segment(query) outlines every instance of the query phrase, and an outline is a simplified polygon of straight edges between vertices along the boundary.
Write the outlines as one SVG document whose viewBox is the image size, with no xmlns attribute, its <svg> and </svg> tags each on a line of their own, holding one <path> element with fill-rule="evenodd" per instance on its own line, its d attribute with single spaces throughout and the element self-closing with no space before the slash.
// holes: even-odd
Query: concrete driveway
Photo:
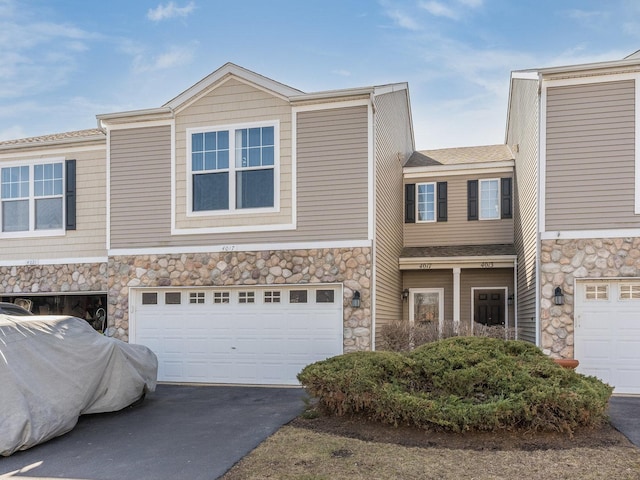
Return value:
<svg viewBox="0 0 640 480">
<path fill-rule="evenodd" d="M 113 413 L 85 416 L 81 417 L 76 428 L 67 434 L 25 451 L 15 453 L 9 457 L 0 457 L 0 478 L 38 478 L 45 477 L 93 480 L 108 480 L 217 479 L 270 435 L 304 410 L 304 391 L 299 388 L 278 388 L 207 386 L 159 385 L 156 392 L 149 395 L 141 405 Z"/>
</svg>

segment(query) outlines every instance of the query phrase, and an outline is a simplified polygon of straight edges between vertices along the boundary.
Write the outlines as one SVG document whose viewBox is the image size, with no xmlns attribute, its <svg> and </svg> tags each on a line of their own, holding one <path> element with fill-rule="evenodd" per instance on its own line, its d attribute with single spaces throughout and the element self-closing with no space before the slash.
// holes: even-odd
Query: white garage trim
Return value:
<svg viewBox="0 0 640 480">
<path fill-rule="evenodd" d="M 577 371 L 584 374 L 595 376 L 616 388 L 614 393 L 629 394 L 640 394 L 640 278 L 618 278 L 616 279 L 589 279 L 576 281 L 574 300 L 575 305 L 574 316 L 574 357 L 580 362 Z"/>
<path fill-rule="evenodd" d="M 301 285 L 237 286 L 229 287 L 131 288 L 129 300 L 130 342 L 147 345 L 157 354 L 159 362 L 158 380 L 171 382 L 298 385 L 296 376 L 305 365 L 343 353 L 343 284 L 309 284 Z"/>
</svg>

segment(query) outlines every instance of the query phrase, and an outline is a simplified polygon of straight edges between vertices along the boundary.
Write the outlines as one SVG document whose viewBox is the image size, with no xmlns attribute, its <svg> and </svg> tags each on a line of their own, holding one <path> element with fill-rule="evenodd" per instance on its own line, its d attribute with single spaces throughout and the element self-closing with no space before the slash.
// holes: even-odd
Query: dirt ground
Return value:
<svg viewBox="0 0 640 480">
<path fill-rule="evenodd" d="M 577 431 L 572 435 L 564 433 L 517 432 L 467 432 L 461 434 L 442 432 L 433 432 L 404 426 L 396 427 L 353 417 L 320 416 L 312 419 L 296 418 L 289 426 L 372 442 L 396 444 L 407 447 L 461 449 L 467 449 L 479 451 L 493 451 L 516 450 L 528 451 L 545 450 L 557 450 L 573 448 L 595 448 L 619 446 L 624 447 L 633 446 L 626 437 L 608 423 L 597 429 L 585 429 Z"/>
</svg>

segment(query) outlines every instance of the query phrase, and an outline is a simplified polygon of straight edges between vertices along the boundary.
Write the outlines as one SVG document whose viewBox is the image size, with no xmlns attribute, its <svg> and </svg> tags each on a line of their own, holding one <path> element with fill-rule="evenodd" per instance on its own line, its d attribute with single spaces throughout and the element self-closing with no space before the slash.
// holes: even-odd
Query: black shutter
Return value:
<svg viewBox="0 0 640 480">
<path fill-rule="evenodd" d="M 416 207 L 415 200 L 415 184 L 405 184 L 405 223 L 415 223 L 415 211 Z"/>
<path fill-rule="evenodd" d="M 512 209 L 512 178 L 501 178 L 501 219 L 511 219 L 513 214 Z"/>
<path fill-rule="evenodd" d="M 467 183 L 467 189 L 468 211 L 468 221 L 478 220 L 478 180 L 469 180 Z"/>
<path fill-rule="evenodd" d="M 437 222 L 447 222 L 447 182 L 437 182 Z"/>
<path fill-rule="evenodd" d="M 66 181 L 65 188 L 65 211 L 66 225 L 65 223 L 66 230 L 76 230 L 76 160 L 66 160 L 66 173 L 65 177 Z"/>
</svg>

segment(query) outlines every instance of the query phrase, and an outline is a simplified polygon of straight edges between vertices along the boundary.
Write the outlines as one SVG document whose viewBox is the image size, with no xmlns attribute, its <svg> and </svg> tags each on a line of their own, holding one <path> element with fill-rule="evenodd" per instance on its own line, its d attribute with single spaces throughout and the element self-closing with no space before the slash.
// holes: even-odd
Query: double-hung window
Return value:
<svg viewBox="0 0 640 480">
<path fill-rule="evenodd" d="M 417 211 L 418 215 L 417 222 L 432 222 L 436 221 L 436 198 L 435 183 L 421 183 L 417 185 Z"/>
<path fill-rule="evenodd" d="M 495 219 L 500 219 L 500 202 L 499 179 L 479 180 L 480 220 Z"/>
<path fill-rule="evenodd" d="M 276 144 L 278 135 L 277 124 L 271 123 L 257 125 L 188 130 L 193 212 L 215 212 L 251 209 L 274 208 L 276 199 L 276 169 L 278 161 Z"/>
<path fill-rule="evenodd" d="M 0 167 L 0 177 L 1 225 L 2 233 L 31 232 L 63 230 L 64 213 L 64 185 L 63 162 L 44 162 Z"/>
</svg>

